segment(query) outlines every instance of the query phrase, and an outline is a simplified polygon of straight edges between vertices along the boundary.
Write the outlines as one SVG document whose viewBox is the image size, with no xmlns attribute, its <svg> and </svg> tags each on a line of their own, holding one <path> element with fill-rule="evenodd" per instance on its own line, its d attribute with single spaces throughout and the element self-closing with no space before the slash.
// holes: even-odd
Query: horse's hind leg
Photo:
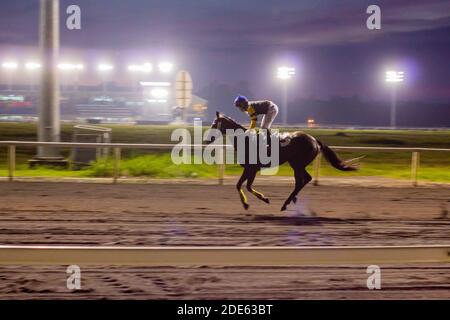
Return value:
<svg viewBox="0 0 450 320">
<path fill-rule="evenodd" d="M 249 191 L 259 199 L 269 204 L 270 202 L 268 198 L 266 197 L 261 193 L 252 188 L 252 185 L 255 179 L 257 172 L 257 170 L 251 170 L 253 171 L 249 172 L 247 182 L 247 190 Z"/>
<path fill-rule="evenodd" d="M 281 209 L 281 211 L 285 211 L 290 203 L 290 202 L 294 200 L 302 188 L 306 185 L 307 181 L 306 179 L 309 174 L 307 174 L 304 168 L 296 167 L 294 167 L 295 179 L 295 188 L 284 203 Z"/>
<path fill-rule="evenodd" d="M 311 180 L 312 182 L 312 178 L 309 173 L 305 170 L 303 170 L 304 174 L 304 186 L 302 188 L 307 185 Z M 298 191 L 297 193 L 293 198 L 292 200 L 295 204 L 297 201 L 297 197 Z"/>
<path fill-rule="evenodd" d="M 244 170 L 236 186 L 237 189 L 239 193 L 240 199 L 243 205 L 245 210 L 247 210 L 249 207 L 247 200 L 247 198 L 242 189 L 242 186 L 246 179 L 247 181 L 248 177 L 248 169 L 246 168 L 244 168 Z"/>
</svg>

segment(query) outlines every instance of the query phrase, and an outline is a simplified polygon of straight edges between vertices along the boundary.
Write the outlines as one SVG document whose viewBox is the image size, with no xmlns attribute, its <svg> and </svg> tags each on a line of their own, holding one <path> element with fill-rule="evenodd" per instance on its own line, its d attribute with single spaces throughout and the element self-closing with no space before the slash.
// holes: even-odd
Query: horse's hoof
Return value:
<svg viewBox="0 0 450 320">
<path fill-rule="evenodd" d="M 270 204 L 270 200 L 268 198 L 264 198 L 262 199 L 265 203 Z"/>
<path fill-rule="evenodd" d="M 292 201 L 293 201 L 294 205 L 297 201 L 297 197 L 294 197 Z"/>
<path fill-rule="evenodd" d="M 245 210 L 248 210 L 249 206 L 248 204 L 243 204 Z"/>
<path fill-rule="evenodd" d="M 280 211 L 284 211 L 288 208 L 286 207 L 288 206 L 284 205 L 282 206 Z"/>
</svg>

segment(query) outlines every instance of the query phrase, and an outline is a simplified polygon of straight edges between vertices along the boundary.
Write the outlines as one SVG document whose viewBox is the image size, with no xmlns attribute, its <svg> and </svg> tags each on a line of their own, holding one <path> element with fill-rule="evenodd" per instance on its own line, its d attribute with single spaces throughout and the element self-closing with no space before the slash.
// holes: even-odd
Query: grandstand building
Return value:
<svg viewBox="0 0 450 320">
<path fill-rule="evenodd" d="M 172 92 L 173 86 L 166 88 L 158 87 L 158 83 L 150 88 L 142 86 L 127 87 L 114 85 L 113 82 L 106 85 L 98 86 L 62 86 L 60 97 L 61 116 L 62 120 L 76 120 L 99 123 L 106 122 L 128 122 L 166 124 L 178 120 L 179 112 Z M 7 88 L 0 85 L 0 115 L 3 120 L 24 121 L 37 117 L 38 111 L 39 92 L 36 87 L 21 85 L 12 85 Z M 191 104 L 186 113 L 186 121 L 190 122 L 194 118 L 205 119 L 208 103 L 206 99 L 193 95 Z"/>
</svg>

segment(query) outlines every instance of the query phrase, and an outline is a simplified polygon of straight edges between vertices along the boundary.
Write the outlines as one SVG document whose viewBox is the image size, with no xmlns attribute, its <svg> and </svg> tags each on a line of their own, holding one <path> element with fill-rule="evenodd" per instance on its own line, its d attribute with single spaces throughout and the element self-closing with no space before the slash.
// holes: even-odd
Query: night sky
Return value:
<svg viewBox="0 0 450 320">
<path fill-rule="evenodd" d="M 426 0 L 391 0 L 387 1 L 339 0 L 288 1 L 280 0 L 163 0 L 159 1 L 147 0 L 61 0 L 61 41 L 63 58 L 78 59 L 86 64 L 85 81 L 96 81 L 92 74 L 97 62 L 107 59 L 119 67 L 114 78 L 119 81 L 125 78 L 123 69 L 130 63 L 143 60 L 156 61 L 163 59 L 174 60 L 177 67 L 190 70 L 197 90 L 215 82 L 234 85 L 241 81 L 248 81 L 254 98 L 271 98 L 281 91 L 273 73 L 277 65 L 287 64 L 296 66 L 297 75 L 291 84 L 290 93 L 292 98 L 302 97 L 359 96 L 363 99 L 374 100 L 387 99 L 384 71 L 390 68 L 405 70 L 406 80 L 401 89 L 401 99 L 412 100 L 450 102 L 450 1 Z M 23 62 L 35 53 L 34 47 L 38 45 L 38 0 L 2 0 L 0 15 L 0 61 L 13 58 Z M 71 4 L 80 5 L 82 12 L 82 31 L 65 30 L 65 9 Z M 382 14 L 382 30 L 368 30 L 366 26 L 366 8 L 372 4 L 380 5 Z"/>
</svg>

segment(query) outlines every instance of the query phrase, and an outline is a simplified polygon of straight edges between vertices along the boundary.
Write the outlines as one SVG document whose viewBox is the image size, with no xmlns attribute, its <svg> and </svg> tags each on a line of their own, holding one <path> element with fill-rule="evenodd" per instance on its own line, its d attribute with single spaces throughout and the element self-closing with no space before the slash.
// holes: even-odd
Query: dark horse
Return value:
<svg viewBox="0 0 450 320">
<path fill-rule="evenodd" d="M 350 164 L 356 160 L 342 161 L 333 150 L 312 136 L 301 131 L 297 131 L 289 134 L 290 143 L 285 146 L 280 145 L 279 154 L 279 165 L 288 162 L 294 171 L 295 179 L 295 188 L 286 200 L 280 210 L 284 211 L 291 202 L 297 203 L 297 195 L 304 186 L 310 182 L 312 178 L 305 169 L 316 157 L 321 151 L 326 159 L 334 168 L 343 171 L 350 171 L 357 170 L 357 167 Z M 247 199 L 242 188 L 243 183 L 247 180 L 247 190 L 264 202 L 269 203 L 269 199 L 259 192 L 252 188 L 253 183 L 257 173 L 264 166 L 260 164 L 245 164 L 242 165 L 244 170 L 236 186 L 240 196 L 241 201 L 245 209 L 248 209 Z M 227 129 L 237 130 L 240 129 L 244 131 L 247 129 L 230 118 L 217 112 L 216 117 L 210 129 L 218 129 L 224 135 Z M 235 150 L 237 150 L 236 139 L 233 144 Z"/>
</svg>

